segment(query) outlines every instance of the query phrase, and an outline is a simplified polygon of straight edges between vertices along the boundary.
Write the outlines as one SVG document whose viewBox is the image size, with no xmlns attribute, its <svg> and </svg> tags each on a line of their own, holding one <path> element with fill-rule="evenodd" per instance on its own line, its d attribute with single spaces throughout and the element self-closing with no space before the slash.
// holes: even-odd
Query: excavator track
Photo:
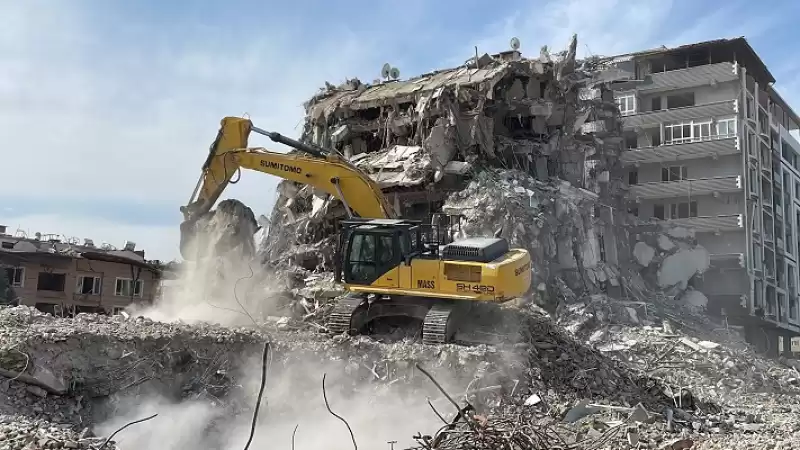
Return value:
<svg viewBox="0 0 800 450">
<path fill-rule="evenodd" d="M 361 297 L 353 296 L 346 296 L 339 299 L 330 314 L 326 326 L 329 332 L 334 334 L 351 333 L 351 323 L 353 314 L 364 301 Z"/>
<path fill-rule="evenodd" d="M 433 305 L 426 315 L 423 324 L 422 336 L 424 344 L 442 344 L 447 343 L 449 338 L 448 327 L 453 309 L 451 305 Z"/>
</svg>

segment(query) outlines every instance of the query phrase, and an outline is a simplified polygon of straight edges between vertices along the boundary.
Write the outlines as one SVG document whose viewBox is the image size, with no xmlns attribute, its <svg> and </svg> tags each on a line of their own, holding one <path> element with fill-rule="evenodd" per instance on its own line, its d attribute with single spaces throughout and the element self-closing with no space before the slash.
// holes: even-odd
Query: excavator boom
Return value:
<svg viewBox="0 0 800 450">
<path fill-rule="evenodd" d="M 250 120 L 226 116 L 222 121 L 220 131 L 203 166 L 203 174 L 188 206 L 182 209 L 186 220 L 190 220 L 194 215 L 203 214 L 209 211 L 237 172 L 242 168 L 270 174 L 292 181 L 313 186 L 343 201 L 351 211 L 364 218 L 394 218 L 394 212 L 378 185 L 366 174 L 336 153 L 296 141 L 273 132 L 267 132 L 252 126 Z M 273 152 L 263 148 L 246 148 L 250 131 L 255 131 L 308 154 L 289 154 Z"/>
<path fill-rule="evenodd" d="M 182 254 L 184 245 L 192 233 L 194 223 L 212 209 L 224 190 L 242 168 L 274 175 L 284 179 L 312 186 L 341 200 L 350 214 L 366 218 L 395 218 L 395 213 L 379 187 L 369 176 L 335 152 L 299 142 L 276 133 L 265 131 L 253 126 L 249 119 L 226 117 L 221 122 L 221 127 L 202 169 L 202 174 L 187 206 L 181 208 L 184 218 L 181 230 Z M 250 132 L 256 132 L 298 150 L 303 153 L 280 153 L 261 148 L 247 148 Z"/>
</svg>

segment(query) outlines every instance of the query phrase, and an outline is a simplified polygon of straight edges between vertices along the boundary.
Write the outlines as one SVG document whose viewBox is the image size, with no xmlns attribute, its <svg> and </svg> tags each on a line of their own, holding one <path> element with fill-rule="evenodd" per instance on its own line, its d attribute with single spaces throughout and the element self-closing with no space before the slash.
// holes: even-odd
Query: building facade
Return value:
<svg viewBox="0 0 800 450">
<path fill-rule="evenodd" d="M 107 245 L 96 247 L 89 238 L 81 245 L 76 242 L 68 242 L 54 235 L 39 235 L 30 239 L 22 235 L 8 235 L 4 227 L 0 226 L 0 277 L 4 277 L 5 292 L 0 292 L 0 303 L 27 305 L 58 316 L 69 316 L 82 312 L 113 314 L 120 311 L 132 303 L 148 303 L 154 301 L 160 275 L 159 267 L 144 260 L 144 251 L 134 250 L 135 244 L 127 243 L 125 249 L 119 250 Z"/>
<path fill-rule="evenodd" d="M 617 56 L 615 66 L 630 77 L 616 85 L 615 98 L 622 114 L 626 150 L 621 157 L 628 168 L 629 208 L 642 221 L 668 221 L 694 230 L 696 239 L 710 252 L 711 268 L 702 276 L 700 288 L 709 299 L 708 310 L 746 327 L 749 340 L 768 352 L 778 352 L 778 342 L 800 333 L 800 312 L 798 308 L 798 259 L 800 252 L 800 144 L 789 132 L 799 129 L 800 119 L 772 87 L 775 78 L 743 37 Z"/>
</svg>

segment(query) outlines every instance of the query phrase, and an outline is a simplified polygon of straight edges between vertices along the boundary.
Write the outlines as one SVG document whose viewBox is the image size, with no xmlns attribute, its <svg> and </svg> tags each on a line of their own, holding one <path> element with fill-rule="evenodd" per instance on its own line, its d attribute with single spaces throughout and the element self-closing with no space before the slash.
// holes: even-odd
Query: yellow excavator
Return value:
<svg viewBox="0 0 800 450">
<path fill-rule="evenodd" d="M 192 259 L 186 245 L 195 235 L 195 222 L 209 212 L 225 188 L 240 169 L 250 169 L 314 187 L 340 200 L 351 218 L 341 220 L 336 261 L 336 280 L 344 283 L 348 294 L 338 300 L 325 326 L 333 333 L 366 333 L 377 320 L 400 319 L 402 326 L 422 322 L 422 341 L 431 344 L 452 342 L 461 322 L 469 319 L 480 305 L 502 303 L 526 294 L 531 284 L 531 260 L 527 249 L 510 249 L 507 240 L 497 237 L 471 238 L 453 241 L 441 225 L 447 223 L 449 216 L 430 222 L 398 218 L 378 185 L 365 173 L 335 151 L 304 143 L 258 128 L 245 118 L 226 117 L 202 167 L 202 174 L 188 205 L 181 208 L 184 218 L 181 228 L 181 251 L 185 259 Z M 298 151 L 289 153 L 272 152 L 262 148 L 247 148 L 250 132 L 258 133 Z"/>
</svg>

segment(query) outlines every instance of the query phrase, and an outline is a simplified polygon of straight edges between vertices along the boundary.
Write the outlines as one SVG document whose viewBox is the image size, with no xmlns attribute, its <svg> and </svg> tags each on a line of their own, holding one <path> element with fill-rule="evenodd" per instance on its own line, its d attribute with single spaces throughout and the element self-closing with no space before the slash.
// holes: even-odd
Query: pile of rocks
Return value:
<svg viewBox="0 0 800 450">
<path fill-rule="evenodd" d="M 6 416 L 0 415 L 0 450 L 79 449 L 97 449 L 103 445 L 105 439 L 93 437 L 88 427 L 79 432 L 75 432 L 70 425 L 57 425 L 41 420 L 30 420 L 23 416 Z M 113 441 L 105 445 L 104 450 L 116 450 L 116 446 Z"/>
</svg>

